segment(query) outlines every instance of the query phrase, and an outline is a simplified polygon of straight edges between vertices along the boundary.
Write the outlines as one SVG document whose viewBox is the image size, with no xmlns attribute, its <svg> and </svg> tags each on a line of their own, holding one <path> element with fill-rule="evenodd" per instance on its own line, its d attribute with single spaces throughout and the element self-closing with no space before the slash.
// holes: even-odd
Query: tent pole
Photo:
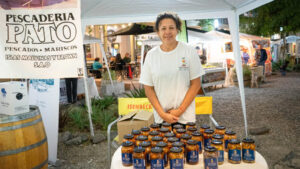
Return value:
<svg viewBox="0 0 300 169">
<path fill-rule="evenodd" d="M 94 137 L 94 132 L 93 125 L 91 117 L 92 111 L 90 98 L 89 93 L 87 82 L 87 76 L 88 78 L 87 71 L 85 56 L 85 51 L 83 51 L 84 53 L 83 52 L 84 68 L 84 75 L 83 80 L 84 80 L 85 96 L 86 104 L 88 108 L 88 115 L 90 126 L 90 132 L 92 137 Z M 87 24 L 82 23 L 82 38 L 84 38 L 85 31 L 86 25 Z"/>
<path fill-rule="evenodd" d="M 246 137 L 248 137 L 247 114 L 246 116 L 246 112 L 245 97 L 244 88 L 243 75 L 242 62 L 240 54 L 239 34 L 239 15 L 235 12 L 237 11 L 233 11 L 228 17 L 230 31 L 233 45 L 233 48 L 235 60 L 235 64 L 237 75 L 240 93 L 241 101 L 242 105 L 242 109 L 244 118 L 245 132 Z"/>
</svg>

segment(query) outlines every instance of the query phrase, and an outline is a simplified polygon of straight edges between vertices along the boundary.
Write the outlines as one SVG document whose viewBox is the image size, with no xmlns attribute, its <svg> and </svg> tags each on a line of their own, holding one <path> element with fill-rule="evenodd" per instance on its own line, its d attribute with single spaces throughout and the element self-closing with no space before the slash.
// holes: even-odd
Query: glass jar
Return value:
<svg viewBox="0 0 300 169">
<path fill-rule="evenodd" d="M 168 138 L 173 137 L 175 137 L 175 134 L 170 132 L 169 132 L 165 134 L 163 140 L 163 141 L 167 143 L 168 142 Z"/>
<path fill-rule="evenodd" d="M 225 146 L 224 144 L 225 148 L 225 151 L 228 152 L 228 144 L 229 140 L 234 139 L 238 138 L 237 137 L 235 132 L 230 130 L 226 131 L 224 136 L 224 140 Z"/>
<path fill-rule="evenodd" d="M 123 166 L 132 166 L 133 161 L 132 158 L 134 146 L 133 148 L 133 142 L 129 141 L 126 141 L 122 143 L 121 156 L 122 154 L 122 162 Z"/>
<path fill-rule="evenodd" d="M 167 145 L 170 150 L 172 148 L 172 144 L 175 142 L 178 142 L 180 140 L 176 137 L 169 137 L 167 140 Z"/>
<path fill-rule="evenodd" d="M 211 146 L 216 148 L 218 152 L 218 165 L 220 165 L 224 163 L 224 149 L 223 142 L 219 140 L 212 140 Z"/>
<path fill-rule="evenodd" d="M 148 137 L 150 130 L 150 128 L 145 126 L 146 127 L 142 127 L 141 130 L 141 134 Z"/>
<path fill-rule="evenodd" d="M 151 169 L 163 169 L 164 167 L 164 155 L 163 150 L 159 147 L 153 147 L 151 150 L 150 156 L 151 164 Z"/>
<path fill-rule="evenodd" d="M 165 134 L 171 131 L 167 128 L 160 128 L 159 132 L 160 130 L 160 136 L 163 137 L 164 137 Z"/>
<path fill-rule="evenodd" d="M 184 147 L 186 147 L 187 141 L 191 139 L 192 137 L 192 136 L 188 134 L 185 134 L 181 135 L 181 139 L 180 137 L 181 142 L 185 143 L 184 144 Z"/>
<path fill-rule="evenodd" d="M 222 142 L 223 149 L 225 149 L 224 142 L 224 135 L 216 134 L 214 134 L 212 138 L 214 140 L 218 140 Z"/>
<path fill-rule="evenodd" d="M 183 129 L 184 128 L 183 125 L 179 124 L 177 124 L 173 126 L 173 133 L 176 134 L 177 134 L 177 129 Z"/>
<path fill-rule="evenodd" d="M 150 141 L 143 141 L 140 145 L 141 147 L 145 149 L 145 154 L 146 162 L 146 166 L 150 166 L 151 162 L 150 159 L 151 145 Z"/>
<path fill-rule="evenodd" d="M 152 141 L 152 137 L 157 136 L 161 135 L 160 134 L 158 131 L 154 130 L 149 132 L 148 141 Z"/>
<path fill-rule="evenodd" d="M 218 162 L 217 157 L 218 159 L 218 153 L 216 148 L 211 146 L 208 146 L 203 149 L 205 150 L 203 154 L 204 164 L 204 168 L 207 169 L 218 169 Z"/>
<path fill-rule="evenodd" d="M 128 141 L 134 142 L 132 143 L 135 144 L 134 136 L 131 134 L 127 134 L 123 136 L 124 140 L 123 138 L 123 142 Z"/>
<path fill-rule="evenodd" d="M 160 127 L 161 126 L 157 123 L 154 123 L 150 125 L 150 131 L 155 131 L 153 130 L 159 131 Z"/>
<path fill-rule="evenodd" d="M 170 123 L 164 122 L 162 123 L 162 127 L 170 129 L 168 130 L 171 131 L 172 131 L 172 127 Z"/>
<path fill-rule="evenodd" d="M 151 147 L 155 147 L 157 143 L 163 140 L 163 138 L 159 136 L 154 136 L 153 138 L 152 136 Z"/>
<path fill-rule="evenodd" d="M 185 144 L 179 141 L 176 142 L 172 143 L 172 147 L 179 147 L 183 149 L 184 156 L 184 160 L 186 157 L 186 151 L 184 145 Z M 184 162 L 185 164 L 185 159 Z"/>
<path fill-rule="evenodd" d="M 199 151 L 198 153 L 199 149 L 198 146 L 197 141 L 193 140 L 188 140 L 186 146 L 186 150 L 187 154 L 186 157 L 186 162 L 191 165 L 195 165 L 198 164 L 199 160 Z"/>
<path fill-rule="evenodd" d="M 202 133 L 201 133 L 197 131 L 192 133 L 192 138 L 190 139 L 197 141 L 198 146 L 199 150 L 199 154 L 203 153 L 202 152 L 202 147 L 203 137 Z"/>
<path fill-rule="evenodd" d="M 133 158 L 133 168 L 138 169 L 146 169 L 145 151 L 145 149 L 141 147 L 136 147 L 135 149 L 134 147 Z"/>
<path fill-rule="evenodd" d="M 225 135 L 225 130 L 226 130 L 225 126 L 216 126 L 215 133 L 216 134 Z"/>
<path fill-rule="evenodd" d="M 148 137 L 143 135 L 139 135 L 136 139 L 135 145 L 138 146 L 140 146 L 140 143 L 144 141 L 147 141 L 148 139 Z"/>
<path fill-rule="evenodd" d="M 242 156 L 243 162 L 250 163 L 254 163 L 255 161 L 255 149 L 256 147 L 254 143 L 256 142 L 252 139 L 250 138 L 244 138 L 242 142 Z"/>
<path fill-rule="evenodd" d="M 205 133 L 203 132 L 207 129 L 211 129 L 209 128 L 211 127 L 205 124 L 203 124 L 202 126 L 201 124 L 200 131 L 203 135 Z"/>
<path fill-rule="evenodd" d="M 141 131 L 139 130 L 132 130 L 132 133 L 134 137 L 134 140 L 136 140 L 137 136 L 141 135 Z"/>
<path fill-rule="evenodd" d="M 193 132 L 197 131 L 197 128 L 193 127 L 189 127 L 188 126 L 187 131 L 186 133 L 190 135 L 192 135 Z"/>
<path fill-rule="evenodd" d="M 214 131 L 215 130 L 210 129 L 206 129 L 204 132 L 203 136 L 204 138 L 204 147 L 209 146 L 210 146 L 212 138 Z"/>
<path fill-rule="evenodd" d="M 198 129 L 196 127 L 196 123 L 194 122 L 189 122 L 187 123 L 186 124 L 186 130 L 190 127 Z"/>
<path fill-rule="evenodd" d="M 164 159 L 164 167 L 167 167 L 168 165 L 168 160 L 169 148 L 167 147 L 167 143 L 166 143 L 162 141 L 158 143 L 157 142 L 156 146 L 162 148 L 163 149 Z"/>
<path fill-rule="evenodd" d="M 183 149 L 179 147 L 172 147 L 170 150 L 169 156 L 170 162 L 170 169 L 183 169 L 184 167 L 184 158 Z"/>
<path fill-rule="evenodd" d="M 186 130 L 182 128 L 178 129 L 176 131 L 176 136 L 180 141 L 181 135 L 182 135 L 186 133 Z"/>
<path fill-rule="evenodd" d="M 233 164 L 237 164 L 241 163 L 241 148 L 240 141 L 236 139 L 231 139 L 230 141 L 229 139 L 228 148 L 228 161 Z"/>
</svg>

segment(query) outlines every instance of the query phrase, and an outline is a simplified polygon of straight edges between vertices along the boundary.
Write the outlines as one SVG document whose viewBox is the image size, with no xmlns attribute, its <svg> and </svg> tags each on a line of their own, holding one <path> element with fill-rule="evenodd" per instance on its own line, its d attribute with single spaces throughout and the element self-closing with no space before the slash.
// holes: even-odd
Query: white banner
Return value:
<svg viewBox="0 0 300 169">
<path fill-rule="evenodd" d="M 37 78 L 42 79 L 51 78 L 74 77 L 83 76 L 83 48 L 81 30 L 81 23 L 80 0 L 16 0 L 0 0 L 0 78 Z"/>
<path fill-rule="evenodd" d="M 46 132 L 48 140 L 48 155 L 49 162 L 54 163 L 56 162 L 57 158 L 58 135 L 58 131 L 59 111 L 59 86 L 60 82 L 59 79 L 42 79 L 38 80 L 30 80 L 29 93 L 29 104 L 38 106 L 42 115 L 42 117 Z"/>
</svg>

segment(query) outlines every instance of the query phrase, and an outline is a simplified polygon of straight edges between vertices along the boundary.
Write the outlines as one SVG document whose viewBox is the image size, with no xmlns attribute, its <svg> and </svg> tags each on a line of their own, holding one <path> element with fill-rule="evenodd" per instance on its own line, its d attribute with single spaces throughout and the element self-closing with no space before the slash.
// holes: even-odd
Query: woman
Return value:
<svg viewBox="0 0 300 169">
<path fill-rule="evenodd" d="M 102 64 L 98 61 L 101 60 L 99 58 L 95 58 L 93 65 L 93 70 L 98 70 L 102 68 Z"/>
<path fill-rule="evenodd" d="M 184 43 L 176 41 L 176 37 L 181 28 L 181 22 L 178 16 L 172 13 L 165 13 L 158 15 L 155 26 L 158 35 L 162 42 L 162 44 L 150 50 L 147 54 L 140 79 L 140 83 L 144 84 L 146 94 L 154 109 L 155 123 L 161 123 L 164 121 L 174 124 L 178 123 L 185 124 L 188 122 L 195 122 L 195 105 L 194 100 L 201 85 L 200 78 L 204 73 L 200 63 L 200 60 L 194 48 Z"/>
</svg>

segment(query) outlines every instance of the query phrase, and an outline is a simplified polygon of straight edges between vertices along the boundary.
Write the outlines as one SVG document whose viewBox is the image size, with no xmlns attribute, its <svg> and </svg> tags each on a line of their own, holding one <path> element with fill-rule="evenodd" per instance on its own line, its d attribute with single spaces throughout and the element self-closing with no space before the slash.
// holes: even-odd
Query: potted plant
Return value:
<svg viewBox="0 0 300 169">
<path fill-rule="evenodd" d="M 103 76 L 101 80 L 101 94 L 104 95 L 110 96 L 113 95 L 114 92 L 115 95 L 120 94 L 125 92 L 125 90 L 124 83 L 121 81 L 117 81 L 116 74 L 116 72 L 114 71 L 110 71 L 112 80 L 114 86 L 112 86 L 109 76 L 109 74 L 107 70 L 104 74 L 103 72 Z"/>
<path fill-rule="evenodd" d="M 250 87 L 251 81 L 251 73 L 250 66 L 249 66 L 245 64 L 242 66 L 243 70 L 243 74 L 244 86 L 246 87 Z M 236 72 L 236 68 L 234 66 L 232 75 L 233 83 L 236 86 L 238 86 L 238 81 Z"/>
</svg>

